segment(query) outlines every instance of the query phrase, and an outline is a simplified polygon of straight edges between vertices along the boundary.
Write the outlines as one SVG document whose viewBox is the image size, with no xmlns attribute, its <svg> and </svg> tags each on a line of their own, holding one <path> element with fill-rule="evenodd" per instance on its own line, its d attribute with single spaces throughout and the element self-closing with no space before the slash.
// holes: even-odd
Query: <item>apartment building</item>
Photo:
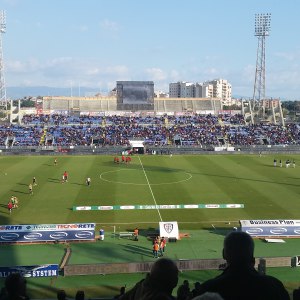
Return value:
<svg viewBox="0 0 300 300">
<path fill-rule="evenodd" d="M 229 84 L 227 80 L 221 79 L 218 79 L 210 81 L 207 83 L 213 85 L 213 97 L 220 98 L 223 100 L 227 100 L 231 99 L 232 95 L 232 89 L 231 84 Z"/>
<path fill-rule="evenodd" d="M 194 96 L 194 84 L 189 82 L 178 82 L 176 83 L 170 83 L 169 86 L 169 94 L 170 98 L 193 98 Z"/>
<path fill-rule="evenodd" d="M 185 82 L 169 83 L 169 94 L 171 98 L 218 98 L 224 100 L 222 101 L 227 101 L 231 99 L 232 94 L 232 90 L 231 85 L 227 80 L 221 79 L 215 79 L 217 80 L 207 81 L 203 83 L 195 83 Z"/>
</svg>

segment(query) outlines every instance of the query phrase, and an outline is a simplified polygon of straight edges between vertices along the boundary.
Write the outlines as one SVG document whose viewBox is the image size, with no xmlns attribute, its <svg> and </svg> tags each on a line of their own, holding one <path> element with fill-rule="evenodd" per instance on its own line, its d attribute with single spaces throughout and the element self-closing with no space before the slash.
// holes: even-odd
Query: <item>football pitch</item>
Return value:
<svg viewBox="0 0 300 300">
<path fill-rule="evenodd" d="M 300 155 L 257 155 L 229 154 L 225 155 L 170 156 L 166 155 L 133 156 L 130 164 L 114 164 L 112 156 L 57 156 L 58 164 L 54 165 L 55 156 L 0 156 L 0 214 L 0 224 L 44 224 L 92 222 L 97 224 L 97 230 L 104 228 L 106 232 L 130 230 L 138 226 L 141 230 L 157 229 L 160 221 L 178 221 L 179 231 L 192 233 L 190 240 L 175 243 L 169 257 L 176 259 L 220 257 L 224 230 L 229 230 L 242 219 L 299 219 L 300 169 L 297 165 Z M 141 240 L 146 250 L 141 252 L 128 251 L 128 241 L 104 240 L 110 243 L 110 248 L 100 249 L 101 243 L 74 244 L 73 254 L 70 263 L 95 263 L 121 261 L 148 261 L 153 259 L 148 256 L 151 248 L 146 240 Z M 14 251 L 18 252 L 18 264 L 26 264 L 59 263 L 63 252 L 62 245 L 46 245 L 42 251 L 42 246 L 1 246 L 2 262 Z M 259 255 L 272 256 L 297 255 L 298 241 L 294 240 L 284 246 L 263 244 L 256 241 Z M 49 289 L 68 288 L 68 284 L 77 286 L 78 277 L 70 279 L 58 279 L 59 286 L 52 282 Z M 290 272 L 277 269 L 280 279 L 295 287 L 295 269 L 292 276 Z M 296 161 L 296 167 L 273 167 L 273 158 L 284 161 L 288 159 Z M 19 198 L 19 207 L 8 214 L 7 203 L 12 195 Z M 73 210 L 79 206 L 114 206 L 113 210 Z M 91 285 L 95 277 L 87 276 L 80 280 L 84 289 Z M 31 285 L 38 289 L 38 285 L 49 286 L 49 279 L 37 279 Z M 33 187 L 33 195 L 29 193 L 28 187 L 34 176 L 37 180 L 37 185 Z M 218 208 L 228 204 L 242 204 L 242 208 Z M 69 175 L 68 182 L 62 184 L 61 177 L 66 170 Z M 113 285 L 113 276 L 106 276 L 108 282 L 103 279 L 104 284 Z M 128 252 L 124 257 L 116 252 L 120 247 Z M 198 273 L 188 273 L 197 275 L 189 275 L 192 282 L 199 278 Z M 130 208 L 141 205 L 143 209 L 118 209 L 121 207 Z M 91 177 L 91 186 L 86 186 L 86 177 Z M 115 280 L 115 286 L 120 285 L 124 277 Z M 138 280 L 137 274 L 132 276 L 132 284 Z M 211 273 L 207 272 L 202 279 L 209 278 Z M 43 294 L 37 293 L 38 297 L 43 298 Z M 112 290 L 111 295 L 115 294 L 117 290 Z M 99 251 L 104 251 L 99 258 Z M 188 208 L 181 207 L 188 204 Z M 47 257 L 48 261 L 43 261 Z"/>
<path fill-rule="evenodd" d="M 58 156 L 58 165 L 54 165 L 54 156 L 20 156 L 0 157 L 1 194 L 1 224 L 45 224 L 83 222 L 94 222 L 101 226 L 114 226 L 118 229 L 131 229 L 137 226 L 141 228 L 153 227 L 157 229 L 159 221 L 178 221 L 180 230 L 204 228 L 212 226 L 222 226 L 230 222 L 236 223 L 241 219 L 297 219 L 300 206 L 299 196 L 300 188 L 300 168 L 273 167 L 273 156 L 240 155 L 161 156 L 134 156 L 130 164 L 114 164 L 112 156 Z M 181 205 L 182 204 L 243 204 L 244 208 L 153 209 L 137 210 L 85 211 L 72 211 L 73 206 Z M 19 209 L 15 209 L 10 216 L 6 205 L 12 195 L 19 198 Z M 29 192 L 28 187 L 34 176 L 37 180 L 37 186 L 33 186 L 33 196 Z M 68 183 L 60 183 L 64 170 L 69 173 Z M 288 158 L 298 161 L 299 155 L 279 157 L 284 161 Z M 91 177 L 91 186 L 87 186 L 85 182 L 86 177 Z"/>
</svg>

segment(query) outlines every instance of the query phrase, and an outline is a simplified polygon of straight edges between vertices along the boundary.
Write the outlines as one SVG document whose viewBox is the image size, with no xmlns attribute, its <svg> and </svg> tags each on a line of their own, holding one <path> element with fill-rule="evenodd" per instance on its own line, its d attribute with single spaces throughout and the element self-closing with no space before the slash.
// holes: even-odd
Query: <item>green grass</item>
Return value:
<svg viewBox="0 0 300 300">
<path fill-rule="evenodd" d="M 53 157 L 45 156 L 0 157 L 1 182 L 0 195 L 2 204 L 0 224 L 46 223 L 96 222 L 100 225 L 115 226 L 125 229 L 137 225 L 141 228 L 155 226 L 161 221 L 176 220 L 182 229 L 192 229 L 230 222 L 236 222 L 241 219 L 267 219 L 272 218 L 297 219 L 300 206 L 298 199 L 300 188 L 300 168 L 276 168 L 272 166 L 273 157 L 269 156 L 260 157 L 253 155 L 205 155 L 201 156 L 150 156 L 134 157 L 131 165 L 115 165 L 111 156 L 99 156 L 59 157 L 59 166 L 53 166 Z M 72 206 L 91 205 L 183 204 L 205 204 L 207 203 L 241 203 L 245 205 L 244 209 L 189 209 L 184 210 L 110 211 L 72 211 Z M 21 207 L 9 216 L 5 206 L 11 195 L 18 196 Z M 34 188 L 34 195 L 28 194 L 28 186 L 34 175 L 37 179 L 39 185 Z M 66 169 L 70 176 L 68 184 L 60 184 L 61 175 Z M 92 179 L 92 185 L 87 187 L 84 180 L 89 175 Z M 300 157 L 293 155 L 296 160 Z M 280 157 L 285 160 L 287 156 Z"/>
<path fill-rule="evenodd" d="M 168 246 L 168 256 L 175 259 L 184 258 L 207 258 L 220 257 L 224 232 L 234 226 L 242 219 L 299 219 L 300 168 L 273 168 L 274 156 L 242 155 L 158 156 L 134 156 L 131 165 L 114 164 L 112 156 L 58 156 L 58 166 L 53 166 L 54 156 L 0 156 L 0 224 L 43 224 L 83 222 L 97 222 L 97 229 L 104 228 L 106 232 L 130 230 L 137 226 L 141 229 L 158 228 L 158 221 L 178 221 L 180 232 L 191 232 L 191 237 Z M 138 242 L 141 249 L 132 251 L 131 241 L 114 239 L 107 234 L 104 242 L 72 244 L 72 255 L 70 263 L 94 263 L 124 261 L 145 261 L 152 260 L 150 242 L 143 238 Z M 124 276 L 110 275 L 104 277 L 94 276 L 52 279 L 30 279 L 30 286 L 34 292 L 34 296 L 39 298 L 54 297 L 53 291 L 59 288 L 66 288 L 72 295 L 79 282 L 91 295 L 116 295 L 119 286 L 124 284 Z M 0 264 L 5 265 L 22 264 L 59 263 L 63 254 L 63 245 L 26 246 L 0 246 Z M 97 205 L 211 204 L 229 204 L 244 204 L 245 208 L 235 209 L 182 209 L 90 211 L 72 211 L 72 206 Z M 293 239 L 279 245 L 267 244 L 256 240 L 256 256 L 293 256 L 298 254 L 299 241 Z M 297 286 L 298 269 L 271 269 L 277 274 L 287 287 L 292 288 Z M 214 276 L 215 272 L 201 272 L 182 273 L 183 277 L 192 281 L 201 280 Z M 19 198 L 19 207 L 9 216 L 6 205 L 12 194 Z M 34 188 L 34 195 L 28 194 L 28 186 L 34 175 L 37 179 L 39 185 Z M 297 164 L 300 155 L 283 155 L 276 160 L 295 159 Z M 69 173 L 69 183 L 61 184 L 60 179 L 66 169 Z M 138 280 L 142 275 L 126 276 L 129 286 Z M 93 180 L 90 187 L 85 186 L 85 179 L 88 175 Z"/>
</svg>

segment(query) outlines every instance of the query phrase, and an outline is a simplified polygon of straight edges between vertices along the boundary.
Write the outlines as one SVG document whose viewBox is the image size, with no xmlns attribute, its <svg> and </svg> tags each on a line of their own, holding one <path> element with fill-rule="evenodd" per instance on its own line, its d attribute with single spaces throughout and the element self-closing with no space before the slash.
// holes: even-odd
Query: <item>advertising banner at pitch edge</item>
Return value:
<svg viewBox="0 0 300 300">
<path fill-rule="evenodd" d="M 240 220 L 241 230 L 242 231 L 246 232 L 252 236 L 259 237 L 298 237 L 300 238 L 300 220 L 280 219 L 276 219 L 274 220 Z"/>
<path fill-rule="evenodd" d="M 46 264 L 48 265 L 43 265 L 23 266 L 4 267 L 0 267 L 0 277 L 6 277 L 10 275 L 12 273 L 19 273 L 24 277 L 51 277 L 55 276 L 55 277 L 59 275 L 59 268 L 58 264 Z"/>
<path fill-rule="evenodd" d="M 55 242 L 60 241 L 93 240 L 95 239 L 95 223 L 77 223 L 73 224 L 41 224 L 13 225 L 0 225 L 0 243 L 35 242 L 46 242 L 50 241 Z"/>
</svg>

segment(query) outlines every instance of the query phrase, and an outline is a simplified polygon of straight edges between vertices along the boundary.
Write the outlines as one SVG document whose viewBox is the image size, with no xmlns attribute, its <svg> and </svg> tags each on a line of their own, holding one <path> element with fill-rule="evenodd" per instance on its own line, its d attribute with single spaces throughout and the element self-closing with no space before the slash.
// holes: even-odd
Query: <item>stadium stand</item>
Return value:
<svg viewBox="0 0 300 300">
<path fill-rule="evenodd" d="M 296 124 L 289 124 L 285 127 L 279 125 L 269 124 L 247 125 L 242 115 L 231 115 L 221 114 L 217 116 L 210 114 L 206 115 L 194 114 L 178 116 L 170 115 L 148 116 L 91 116 L 87 115 L 75 116 L 59 114 L 46 115 L 24 115 L 22 121 L 23 125 L 12 125 L 0 126 L 0 146 L 28 146 L 49 145 L 50 141 L 52 146 L 86 146 L 93 145 L 93 137 L 97 137 L 97 144 L 104 146 L 118 145 L 123 146 L 129 145 L 129 139 L 142 139 L 149 146 L 165 146 L 169 145 L 194 146 L 221 146 L 225 144 L 235 147 L 257 145 L 300 145 L 300 127 Z"/>
</svg>

